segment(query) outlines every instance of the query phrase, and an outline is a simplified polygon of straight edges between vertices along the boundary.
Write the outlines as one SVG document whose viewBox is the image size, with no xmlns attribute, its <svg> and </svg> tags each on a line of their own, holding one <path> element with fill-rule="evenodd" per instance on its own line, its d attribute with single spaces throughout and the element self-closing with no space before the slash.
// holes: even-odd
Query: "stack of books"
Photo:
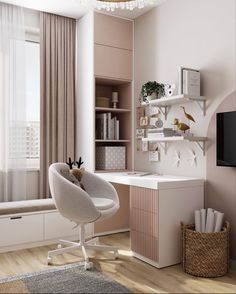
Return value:
<svg viewBox="0 0 236 294">
<path fill-rule="evenodd" d="M 116 116 L 113 116 L 113 118 L 111 113 L 98 113 L 100 114 L 96 114 L 96 139 L 107 140 L 119 140 L 119 121 Z"/>
<path fill-rule="evenodd" d="M 162 138 L 167 137 L 171 137 L 175 135 L 175 133 L 173 129 L 171 128 L 162 128 L 158 129 L 149 129 L 148 132 L 147 136 L 149 139 Z"/>
</svg>

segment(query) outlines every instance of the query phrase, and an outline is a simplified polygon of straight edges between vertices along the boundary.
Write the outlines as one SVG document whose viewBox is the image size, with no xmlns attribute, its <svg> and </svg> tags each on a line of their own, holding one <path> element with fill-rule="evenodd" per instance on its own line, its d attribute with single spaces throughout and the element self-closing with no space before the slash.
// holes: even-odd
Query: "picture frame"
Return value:
<svg viewBox="0 0 236 294">
<path fill-rule="evenodd" d="M 149 122 L 149 120 L 148 116 L 142 116 L 144 117 L 140 117 L 140 126 L 148 126 Z"/>
<path fill-rule="evenodd" d="M 145 129 L 136 129 L 136 139 L 141 139 L 145 137 Z"/>
</svg>

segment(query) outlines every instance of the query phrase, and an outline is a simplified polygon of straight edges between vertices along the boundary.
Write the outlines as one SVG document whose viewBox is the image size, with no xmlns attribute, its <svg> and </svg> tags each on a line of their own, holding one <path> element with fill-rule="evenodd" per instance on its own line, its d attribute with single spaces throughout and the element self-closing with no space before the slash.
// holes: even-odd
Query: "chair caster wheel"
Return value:
<svg viewBox="0 0 236 294">
<path fill-rule="evenodd" d="M 119 258 L 119 254 L 117 249 L 115 252 L 114 250 L 114 259 L 118 259 Z"/>
<path fill-rule="evenodd" d="M 48 256 L 47 259 L 47 265 L 51 265 L 52 263 L 52 257 Z"/>
<path fill-rule="evenodd" d="M 57 246 L 57 249 L 61 249 L 62 247 L 61 243 L 60 245 L 59 243 Z"/>
<path fill-rule="evenodd" d="M 85 270 L 89 270 L 93 269 L 93 263 L 91 262 L 85 262 L 84 268 Z"/>
</svg>

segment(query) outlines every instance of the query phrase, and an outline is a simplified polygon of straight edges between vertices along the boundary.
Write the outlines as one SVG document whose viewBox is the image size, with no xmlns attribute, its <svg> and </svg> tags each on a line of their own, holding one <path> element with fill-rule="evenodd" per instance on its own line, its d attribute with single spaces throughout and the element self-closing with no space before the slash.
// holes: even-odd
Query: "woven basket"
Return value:
<svg viewBox="0 0 236 294">
<path fill-rule="evenodd" d="M 207 233 L 195 232 L 195 225 L 185 225 L 181 223 L 182 232 L 183 250 L 183 257 L 182 262 L 184 271 L 192 275 L 202 277 L 219 277 L 224 275 L 228 272 L 229 268 L 229 235 L 230 227 L 229 222 L 226 221 L 223 228 L 222 232 Z"/>
</svg>

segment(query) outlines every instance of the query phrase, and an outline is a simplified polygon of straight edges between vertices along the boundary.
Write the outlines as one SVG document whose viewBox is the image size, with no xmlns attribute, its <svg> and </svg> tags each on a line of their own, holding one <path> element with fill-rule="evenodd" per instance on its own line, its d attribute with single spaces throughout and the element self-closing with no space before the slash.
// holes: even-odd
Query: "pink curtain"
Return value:
<svg viewBox="0 0 236 294">
<path fill-rule="evenodd" d="M 41 90 L 40 143 L 40 198 L 47 198 L 50 196 L 48 182 L 48 169 L 51 163 L 58 162 L 65 162 L 70 157 L 74 158 L 74 147 L 75 129 L 74 122 L 75 116 L 74 112 L 75 98 L 75 60 L 76 20 L 69 18 L 42 12 L 40 16 L 40 52 Z"/>
</svg>

